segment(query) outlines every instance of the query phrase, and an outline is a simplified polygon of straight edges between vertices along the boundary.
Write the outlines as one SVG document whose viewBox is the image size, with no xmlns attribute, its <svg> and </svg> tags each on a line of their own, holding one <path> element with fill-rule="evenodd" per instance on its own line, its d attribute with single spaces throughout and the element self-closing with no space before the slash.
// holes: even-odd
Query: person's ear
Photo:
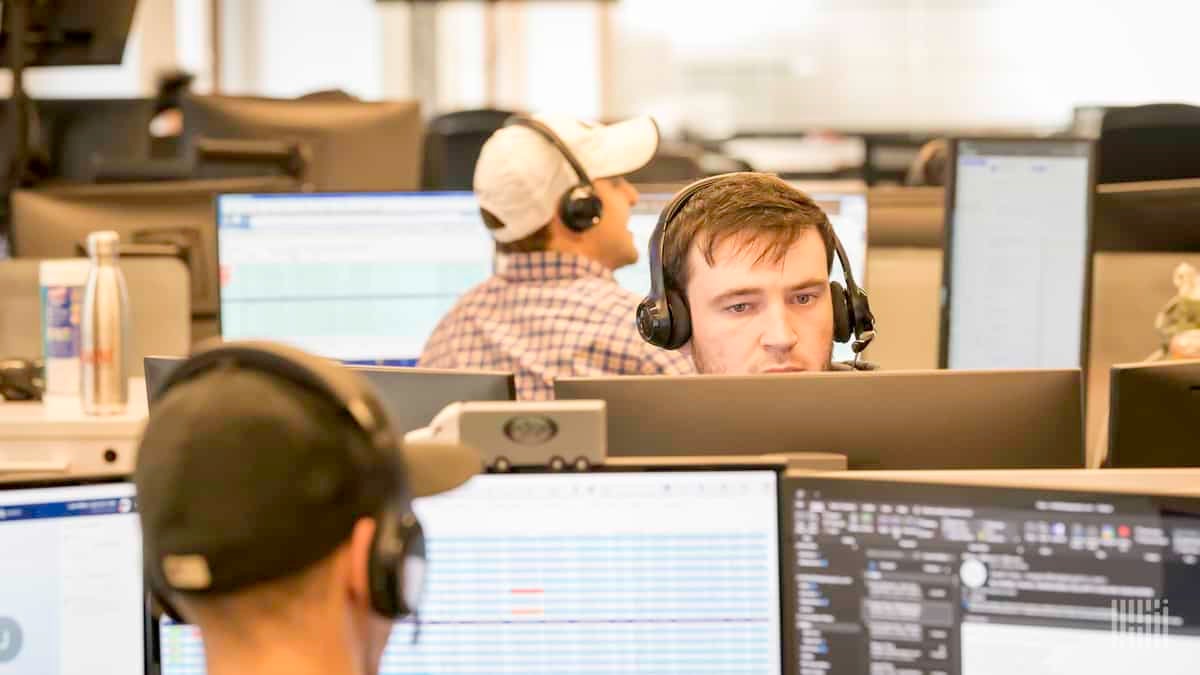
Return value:
<svg viewBox="0 0 1200 675">
<path fill-rule="evenodd" d="M 347 551 L 349 566 L 347 577 L 349 581 L 349 590 L 351 597 L 355 604 L 367 609 L 371 608 L 371 600 L 369 572 L 369 564 L 374 536 L 377 524 L 373 518 L 360 518 L 355 524 L 350 537 Z"/>
</svg>

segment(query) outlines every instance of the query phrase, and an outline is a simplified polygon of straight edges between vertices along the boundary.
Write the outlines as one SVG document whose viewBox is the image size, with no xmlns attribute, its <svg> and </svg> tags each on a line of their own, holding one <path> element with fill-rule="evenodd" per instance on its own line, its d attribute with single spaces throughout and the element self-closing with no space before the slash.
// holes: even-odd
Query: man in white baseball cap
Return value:
<svg viewBox="0 0 1200 675">
<path fill-rule="evenodd" d="M 553 380 L 558 377 L 616 374 L 681 374 L 694 372 L 687 357 L 648 345 L 639 337 L 634 320 L 639 297 L 617 285 L 611 272 L 639 259 L 627 221 L 639 193 L 622 177 L 648 164 L 658 146 L 658 130 L 652 118 L 641 117 L 606 126 L 590 125 L 564 116 L 515 117 L 490 137 L 481 150 L 473 181 L 484 221 L 497 245 L 496 271 L 492 277 L 466 293 L 440 323 L 425 346 L 419 365 L 427 367 L 511 370 L 515 373 L 519 399 L 547 399 L 553 396 Z"/>
</svg>

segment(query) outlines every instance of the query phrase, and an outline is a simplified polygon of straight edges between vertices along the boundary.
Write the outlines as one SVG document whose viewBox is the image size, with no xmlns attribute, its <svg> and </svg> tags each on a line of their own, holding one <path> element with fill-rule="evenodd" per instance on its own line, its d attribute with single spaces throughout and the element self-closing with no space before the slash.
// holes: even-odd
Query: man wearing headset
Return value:
<svg viewBox="0 0 1200 675">
<path fill-rule="evenodd" d="M 260 343 L 230 343 L 200 352 L 174 369 L 152 398 L 151 413 L 140 445 L 135 474 L 147 580 L 159 605 L 176 618 L 199 626 L 209 675 L 272 674 L 375 675 L 394 621 L 415 613 L 422 583 L 425 545 L 409 499 L 458 486 L 479 469 L 479 454 L 465 447 L 402 445 L 389 429 L 386 413 L 365 380 L 337 365 L 285 347 Z"/>
<path fill-rule="evenodd" d="M 519 399 L 551 399 L 555 377 L 615 374 L 685 374 L 693 371 L 686 356 L 652 347 L 640 340 L 631 318 L 640 298 L 616 284 L 612 271 L 636 262 L 639 256 L 627 224 L 639 194 L 622 176 L 647 164 L 657 150 L 658 134 L 654 121 L 646 116 L 607 126 L 589 126 L 569 118 L 542 116 L 534 118 L 515 118 L 486 141 L 475 168 L 474 187 L 485 223 L 496 243 L 495 275 L 466 293 L 442 320 L 426 344 L 419 366 L 508 370 L 515 373 Z"/>
<path fill-rule="evenodd" d="M 689 354 L 700 373 L 745 374 L 873 368 L 864 363 L 836 364 L 831 362 L 833 342 L 853 342 L 856 355 L 874 338 L 874 322 L 864 292 L 856 286 L 829 219 L 812 199 L 773 175 L 745 172 L 704 179 L 682 190 L 664 209 L 651 241 L 652 291 L 637 310 L 638 330 L 649 343 Z M 845 272 L 847 286 L 830 281 L 830 271 L 836 257 Z"/>
</svg>

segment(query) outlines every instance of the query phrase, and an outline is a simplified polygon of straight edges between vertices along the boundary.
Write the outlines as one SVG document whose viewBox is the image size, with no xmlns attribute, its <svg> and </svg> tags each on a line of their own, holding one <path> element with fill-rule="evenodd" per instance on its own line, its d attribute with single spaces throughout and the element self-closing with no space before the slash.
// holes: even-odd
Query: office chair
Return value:
<svg viewBox="0 0 1200 675">
<path fill-rule="evenodd" d="M 634 184 L 677 183 L 688 183 L 709 175 L 702 165 L 704 153 L 701 147 L 690 144 L 665 141 L 660 141 L 657 152 L 647 165 L 625 177 Z"/>
<path fill-rule="evenodd" d="M 1200 107 L 1183 104 L 1151 104 L 1140 106 L 1108 109 L 1103 118 L 1098 146 L 1099 168 L 1098 183 L 1108 183 L 1178 179 L 1200 177 Z"/>
<path fill-rule="evenodd" d="M 495 109 L 478 109 L 460 111 L 436 116 L 428 123 L 424 149 L 422 185 L 426 190 L 472 190 L 474 169 L 483 144 L 493 132 L 499 129 L 514 112 Z"/>
</svg>

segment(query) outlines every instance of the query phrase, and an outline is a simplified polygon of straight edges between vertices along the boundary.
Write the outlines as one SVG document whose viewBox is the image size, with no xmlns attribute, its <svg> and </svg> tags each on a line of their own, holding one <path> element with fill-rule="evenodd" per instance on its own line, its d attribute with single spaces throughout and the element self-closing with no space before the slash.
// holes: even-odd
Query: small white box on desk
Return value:
<svg viewBox="0 0 1200 675">
<path fill-rule="evenodd" d="M 147 405 L 144 379 L 132 377 L 129 388 L 129 402 L 124 414 L 109 416 L 90 416 L 83 413 L 79 398 L 49 395 L 41 402 L 0 402 L 0 482 L 22 481 L 68 477 L 92 477 L 130 475 L 134 470 L 137 446 L 147 417 Z"/>
</svg>

